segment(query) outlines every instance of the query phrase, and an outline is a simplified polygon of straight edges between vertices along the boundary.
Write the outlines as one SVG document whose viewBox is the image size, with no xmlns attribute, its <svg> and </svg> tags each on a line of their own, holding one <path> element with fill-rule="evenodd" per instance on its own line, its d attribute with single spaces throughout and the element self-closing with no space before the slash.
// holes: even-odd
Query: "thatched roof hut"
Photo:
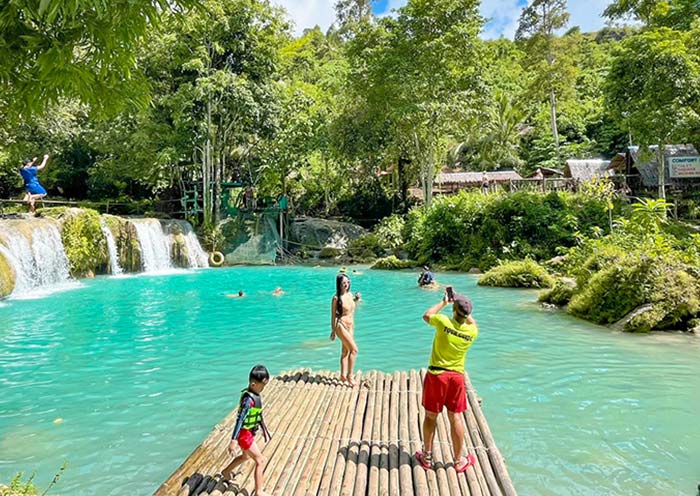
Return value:
<svg viewBox="0 0 700 496">
<path fill-rule="evenodd" d="M 658 186 L 658 146 L 652 144 L 646 153 L 642 153 L 639 146 L 630 146 L 625 154 L 618 154 L 609 165 L 610 169 L 632 176 L 638 175 L 641 181 L 641 185 L 646 188 L 654 188 Z M 669 166 L 672 157 L 695 157 L 699 156 L 698 152 L 692 144 L 682 144 L 678 145 L 666 145 L 664 149 L 665 175 L 665 182 L 667 186 L 684 189 L 700 183 L 700 177 L 671 177 Z"/>
<path fill-rule="evenodd" d="M 609 177 L 615 173 L 608 168 L 610 163 L 608 160 L 600 159 L 571 159 L 566 161 L 566 164 L 564 170 L 564 177 L 574 179 L 580 182 L 587 182 L 596 178 Z"/>
<path fill-rule="evenodd" d="M 538 167 L 534 173 L 529 176 L 530 179 L 558 178 L 562 177 L 564 176 L 564 172 L 560 170 L 551 168 L 543 167 Z"/>
<path fill-rule="evenodd" d="M 484 172 L 453 172 L 438 174 L 435 180 L 435 184 L 452 184 L 464 186 L 480 186 L 482 182 Z M 507 183 L 511 180 L 515 180 L 522 179 L 522 176 L 515 171 L 485 171 L 490 183 Z"/>
</svg>

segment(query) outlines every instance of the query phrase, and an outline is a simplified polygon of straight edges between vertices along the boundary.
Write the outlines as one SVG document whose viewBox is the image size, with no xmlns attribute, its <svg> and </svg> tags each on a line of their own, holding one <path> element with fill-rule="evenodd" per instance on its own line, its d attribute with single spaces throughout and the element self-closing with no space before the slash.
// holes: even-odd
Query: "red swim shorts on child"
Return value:
<svg viewBox="0 0 700 496">
<path fill-rule="evenodd" d="M 467 410 L 466 390 L 463 373 L 451 371 L 444 371 L 439 374 L 435 374 L 428 372 L 425 377 L 423 388 L 422 405 L 428 411 L 438 413 L 445 407 L 451 412 L 456 413 L 461 413 Z"/>
<path fill-rule="evenodd" d="M 248 450 L 252 445 L 254 441 L 254 434 L 249 430 L 245 429 L 241 429 L 238 436 L 237 441 L 242 450 Z"/>
</svg>

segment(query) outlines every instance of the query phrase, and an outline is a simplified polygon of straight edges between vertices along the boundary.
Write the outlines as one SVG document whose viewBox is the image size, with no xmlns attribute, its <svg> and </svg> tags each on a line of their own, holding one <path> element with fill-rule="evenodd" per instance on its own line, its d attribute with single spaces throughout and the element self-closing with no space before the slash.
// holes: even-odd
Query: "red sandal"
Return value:
<svg viewBox="0 0 700 496">
<path fill-rule="evenodd" d="M 420 450 L 415 453 L 415 457 L 418 462 L 424 470 L 428 470 L 432 469 L 432 453 Z"/>
<path fill-rule="evenodd" d="M 458 473 L 462 473 L 466 471 L 469 467 L 474 465 L 476 461 L 474 455 L 470 454 L 469 453 L 466 457 L 466 462 L 463 466 L 458 466 L 458 464 L 456 461 L 454 464 L 455 471 Z"/>
</svg>

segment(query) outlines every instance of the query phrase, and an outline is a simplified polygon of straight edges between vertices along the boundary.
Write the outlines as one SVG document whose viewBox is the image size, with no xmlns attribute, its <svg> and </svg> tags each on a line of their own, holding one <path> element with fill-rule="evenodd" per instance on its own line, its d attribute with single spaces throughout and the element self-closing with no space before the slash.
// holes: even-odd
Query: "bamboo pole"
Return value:
<svg viewBox="0 0 700 496">
<path fill-rule="evenodd" d="M 381 491 L 382 496 L 398 496 L 400 491 L 399 480 L 399 417 L 400 399 L 401 395 L 400 390 L 402 386 L 401 378 L 399 371 L 394 371 L 392 378 L 392 386 L 390 396 L 390 406 L 387 425 L 388 430 L 387 437 L 387 453 L 388 469 L 387 492 Z"/>
<path fill-rule="evenodd" d="M 388 496 L 390 488 L 389 479 L 389 459 L 390 431 L 390 415 L 392 406 L 391 401 L 391 396 L 396 384 L 393 379 L 392 375 L 387 374 L 385 377 L 385 384 L 383 396 L 383 402 L 382 415 L 380 423 L 381 426 L 379 436 L 381 440 L 379 454 L 379 488 L 378 492 L 379 496 Z M 396 427 L 398 423 L 398 419 L 396 419 Z"/>
<path fill-rule="evenodd" d="M 341 388 L 343 388 L 338 381 L 331 385 L 331 395 L 319 428 L 316 436 L 308 450 L 308 456 L 295 489 L 293 496 L 305 496 L 311 489 L 316 490 L 320 476 L 327 463 L 328 453 L 328 448 L 331 443 L 331 438 L 340 410 Z"/>
<path fill-rule="evenodd" d="M 306 421 L 302 423 L 297 432 L 298 436 L 291 447 L 291 451 L 289 455 L 289 461 L 285 466 L 280 478 L 275 487 L 273 494 L 289 494 L 293 491 L 300 476 L 309 453 L 309 448 L 317 436 L 321 421 L 325 413 L 324 407 L 328 409 L 333 390 L 327 386 L 326 382 L 329 372 L 321 373 L 322 379 L 317 394 L 317 398 L 311 399 L 313 408 L 307 416 Z"/>
<path fill-rule="evenodd" d="M 366 465 L 360 468 L 360 457 L 361 453 L 365 455 L 364 450 L 363 435 L 369 437 L 371 430 L 365 433 L 365 425 L 369 424 L 371 429 L 371 410 L 373 407 L 373 401 L 374 395 L 364 387 L 360 387 L 360 401 L 362 406 L 356 414 L 353 424 L 348 446 L 345 476 L 344 476 L 341 490 L 341 494 L 354 494 L 356 484 L 358 484 L 358 474 L 363 474 L 364 478 L 360 480 L 359 484 L 363 493 L 366 486 Z M 369 378 L 372 383 L 376 379 L 376 373 L 371 372 Z"/>
<path fill-rule="evenodd" d="M 418 404 L 419 399 L 417 398 L 420 385 L 419 375 L 415 370 L 411 370 L 407 395 L 408 417 L 407 419 L 409 428 L 408 437 L 411 447 L 410 452 L 415 496 L 428 496 L 431 494 L 429 489 L 427 473 L 415 459 L 414 454 L 417 451 L 422 449 L 422 445 L 418 440 L 422 439 L 421 427 L 422 423 L 420 418 L 419 409 L 423 409 Z"/>
<path fill-rule="evenodd" d="M 363 435 L 363 448 L 360 453 L 360 468 L 364 464 L 366 468 L 364 478 L 366 485 L 366 491 L 363 492 L 368 496 L 378 496 L 379 492 L 379 477 L 381 449 L 381 423 L 384 406 L 383 399 L 384 401 L 385 376 L 382 372 L 378 372 L 374 384 L 374 401 L 372 415 L 367 415 L 371 420 L 371 426 L 369 429 L 369 437 Z M 356 484 L 356 492 L 362 493 L 361 474 L 359 469 Z M 363 451 L 366 451 L 366 459 L 363 464 Z"/>
<path fill-rule="evenodd" d="M 471 444 L 474 446 L 475 456 L 480 469 L 476 474 L 481 474 L 480 482 L 485 493 L 495 496 L 501 496 L 502 494 L 499 483 L 496 478 L 490 461 L 482 439 L 480 431 L 473 412 L 473 407 L 470 405 L 470 409 L 464 413 L 464 419 L 467 426 L 467 434 L 471 439 Z"/>
<path fill-rule="evenodd" d="M 328 432 L 329 437 L 328 442 L 323 442 L 320 457 L 323 463 L 316 464 L 314 471 L 310 479 L 309 487 L 314 488 L 318 488 L 317 493 L 322 496 L 326 494 L 332 478 L 335 467 L 339 442 L 345 422 L 350 414 L 347 412 L 354 412 L 356 401 L 355 395 L 349 394 L 347 387 L 343 384 L 338 384 L 338 397 L 339 404 L 333 418 L 332 425 L 329 425 Z M 359 376 L 355 375 L 356 380 L 359 380 Z"/>
<path fill-rule="evenodd" d="M 502 456 L 496 445 L 487 422 L 480 407 L 472 384 L 469 377 L 465 373 L 465 381 L 470 402 L 473 407 L 473 411 L 482 436 L 487 447 L 492 466 L 502 486 L 503 492 L 506 496 L 517 496 L 517 493 L 512 483 Z"/>
<path fill-rule="evenodd" d="M 415 419 L 408 420 L 409 404 L 409 380 L 405 371 L 399 373 L 399 385 L 398 433 L 394 458 L 394 463 L 397 463 L 398 482 L 397 486 L 392 483 L 392 496 L 403 495 L 413 496 L 414 491 L 414 484 L 412 472 L 413 453 L 412 446 L 410 442 L 410 433 L 409 426 Z"/>
<path fill-rule="evenodd" d="M 443 412 L 438 416 L 437 429 L 437 439 L 440 441 L 438 446 L 441 452 L 439 456 L 442 460 L 442 472 L 444 472 L 444 482 L 447 486 L 444 493 L 445 495 L 459 496 L 463 493 L 459 484 L 458 475 L 455 470 L 454 463 L 450 462 L 454 459 L 452 451 L 456 448 L 451 443 L 451 433 L 448 415 Z"/>
<path fill-rule="evenodd" d="M 357 406 L 354 417 L 351 421 L 350 426 L 349 436 L 344 436 L 341 441 L 341 445 L 347 443 L 345 447 L 340 449 L 339 456 L 344 456 L 345 462 L 344 464 L 345 468 L 342 475 L 342 480 L 335 479 L 337 485 L 331 486 L 330 495 L 341 494 L 352 494 L 357 470 L 357 463 L 359 448 L 357 440 L 361 435 L 363 421 L 365 416 L 368 396 L 368 392 L 366 388 L 360 388 Z"/>
</svg>

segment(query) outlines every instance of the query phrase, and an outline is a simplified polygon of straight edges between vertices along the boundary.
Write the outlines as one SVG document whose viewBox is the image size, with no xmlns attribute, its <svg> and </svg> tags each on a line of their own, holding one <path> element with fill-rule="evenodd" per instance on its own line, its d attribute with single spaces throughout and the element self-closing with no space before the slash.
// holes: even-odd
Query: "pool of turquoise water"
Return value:
<svg viewBox="0 0 700 496">
<path fill-rule="evenodd" d="M 252 364 L 265 363 L 273 373 L 295 368 L 336 369 L 339 344 L 327 341 L 336 268 L 276 267 L 189 271 L 170 275 L 105 278 L 82 282 L 77 288 L 36 299 L 0 301 L 0 480 L 6 481 L 17 471 L 36 472 L 39 484 L 46 485 L 63 462 L 70 464 L 54 493 L 65 495 L 150 494 L 178 465 L 224 415 L 234 408 Z M 532 292 L 477 287 L 474 277 L 458 274 L 438 274 L 439 280 L 472 297 L 481 333 L 469 354 L 468 367 L 493 432 L 520 495 L 694 495 L 700 478 L 700 339 L 685 335 L 636 336 L 617 333 L 539 307 Z M 389 371 L 426 366 L 433 334 L 420 318 L 425 309 L 439 300 L 441 294 L 415 288 L 416 273 L 364 270 L 353 278 L 353 290 L 362 291 L 364 299 L 357 312 L 358 368 Z M 244 299 L 226 299 L 224 295 L 242 289 L 248 294 Z M 287 294 L 274 298 L 270 292 L 279 284 Z"/>
</svg>

